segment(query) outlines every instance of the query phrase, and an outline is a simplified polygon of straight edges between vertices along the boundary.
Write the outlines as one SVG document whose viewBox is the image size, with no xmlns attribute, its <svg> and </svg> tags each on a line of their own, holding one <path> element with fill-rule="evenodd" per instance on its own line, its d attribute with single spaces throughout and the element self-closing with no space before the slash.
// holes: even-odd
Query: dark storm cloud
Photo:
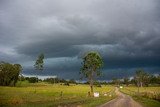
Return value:
<svg viewBox="0 0 160 107">
<path fill-rule="evenodd" d="M 60 72 L 64 72 L 64 70 L 68 74 L 79 71 L 80 64 L 81 60 L 80 59 L 85 52 L 95 50 L 101 53 L 103 57 L 105 62 L 104 71 L 109 72 L 108 68 L 109 69 L 129 69 L 141 67 L 149 67 L 154 69 L 150 70 L 155 73 L 159 73 L 159 71 L 153 68 L 160 66 L 160 14 L 159 10 L 160 8 L 160 4 L 159 0 L 99 0 L 86 0 L 82 2 L 81 0 L 45 0 L 41 1 L 37 0 L 15 0 L 14 2 L 11 0 L 1 0 L 0 3 L 0 60 L 11 61 L 11 62 L 22 63 L 25 67 L 25 69 L 29 69 L 34 63 L 36 56 L 41 52 L 45 54 L 46 58 L 46 74 L 52 71 Z M 29 71 L 25 70 L 25 73 L 30 73 L 32 70 Z M 50 66 L 53 64 L 55 66 Z"/>
</svg>

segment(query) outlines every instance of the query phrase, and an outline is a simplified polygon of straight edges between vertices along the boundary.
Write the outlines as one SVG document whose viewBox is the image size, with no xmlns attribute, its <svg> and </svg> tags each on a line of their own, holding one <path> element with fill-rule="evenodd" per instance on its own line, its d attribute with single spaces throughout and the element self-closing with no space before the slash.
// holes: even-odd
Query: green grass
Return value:
<svg viewBox="0 0 160 107">
<path fill-rule="evenodd" d="M 160 106 L 160 102 L 155 100 L 142 97 L 139 97 L 133 96 L 133 99 L 137 101 L 143 105 L 145 107 L 159 107 Z"/>
<path fill-rule="evenodd" d="M 88 97 L 87 95 L 90 90 L 89 85 L 76 85 L 66 86 L 58 84 L 52 85 L 54 84 L 40 83 L 28 83 L 26 80 L 25 82 L 17 83 L 17 86 L 15 87 L 0 87 L 0 106 L 8 106 L 15 107 L 13 106 L 30 107 L 45 107 L 63 105 L 69 105 L 67 106 L 73 105 L 77 106 L 77 105 L 85 107 L 93 107 L 104 103 L 114 98 L 115 98 L 115 93 L 113 92 L 110 93 L 113 94 L 112 97 L 107 96 L 103 96 L 103 95 L 105 92 L 107 93 L 114 89 L 114 87 L 110 86 L 95 87 L 94 86 L 94 91 L 96 92 L 100 92 L 100 97 L 98 98 Z"/>
<path fill-rule="evenodd" d="M 149 97 L 151 96 L 145 97 L 147 96 L 143 96 L 143 93 L 150 93 L 146 95 L 154 94 L 153 95 L 155 96 L 160 94 L 160 87 L 145 87 L 139 88 L 139 94 L 136 92 L 138 92 L 138 88 L 133 86 L 131 87 L 125 87 L 120 90 L 120 91 L 133 97 L 133 99 L 140 103 L 145 107 L 159 107 L 160 106 L 160 102 L 151 98 Z"/>
</svg>

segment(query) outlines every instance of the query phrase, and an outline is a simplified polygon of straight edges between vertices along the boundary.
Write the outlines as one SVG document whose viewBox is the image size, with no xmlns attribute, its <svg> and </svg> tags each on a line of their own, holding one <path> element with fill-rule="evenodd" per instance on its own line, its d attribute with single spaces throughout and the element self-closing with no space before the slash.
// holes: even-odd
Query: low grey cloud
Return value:
<svg viewBox="0 0 160 107">
<path fill-rule="evenodd" d="M 51 71 L 55 71 L 63 77 L 65 73 L 68 75 L 74 72 L 74 76 L 78 73 L 81 65 L 81 58 L 83 54 L 89 51 L 99 51 L 103 58 L 105 63 L 103 70 L 107 72 L 110 68 L 119 71 L 126 69 L 133 72 L 133 68 L 146 68 L 154 73 L 159 73 L 160 59 L 160 14 L 159 12 L 160 4 L 159 0 L 120 0 L 86 0 L 82 2 L 81 0 L 47 0 L 43 1 L 35 0 L 15 0 L 14 2 L 11 0 L 1 0 L 0 3 L 0 60 L 16 63 L 21 63 L 24 67 L 24 73 L 32 74 L 34 61 L 39 53 L 44 53 L 46 58 L 46 71 L 43 75 L 47 75 L 52 74 Z M 129 76 L 129 73 L 125 74 Z"/>
</svg>

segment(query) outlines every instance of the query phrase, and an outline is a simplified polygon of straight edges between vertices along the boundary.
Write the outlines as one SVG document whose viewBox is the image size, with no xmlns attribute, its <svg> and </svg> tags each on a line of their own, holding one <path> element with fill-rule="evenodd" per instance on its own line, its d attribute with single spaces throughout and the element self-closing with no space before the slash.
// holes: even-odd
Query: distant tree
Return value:
<svg viewBox="0 0 160 107">
<path fill-rule="evenodd" d="M 125 83 L 127 87 L 129 84 L 129 78 L 124 78 L 124 85 Z"/>
<path fill-rule="evenodd" d="M 135 77 L 129 81 L 131 82 L 129 83 L 137 85 L 137 83 Z"/>
<path fill-rule="evenodd" d="M 69 82 L 69 83 L 76 84 L 76 81 L 74 79 L 70 79 Z"/>
<path fill-rule="evenodd" d="M 112 84 L 114 84 L 118 86 L 120 85 L 121 81 L 119 79 L 115 78 L 112 79 Z"/>
<path fill-rule="evenodd" d="M 24 76 L 20 74 L 18 80 L 21 81 L 25 81 L 25 77 Z"/>
<path fill-rule="evenodd" d="M 25 80 L 29 81 L 29 77 L 25 77 Z"/>
<path fill-rule="evenodd" d="M 155 84 L 160 85 L 160 75 L 150 75 L 150 82 L 151 84 Z"/>
<path fill-rule="evenodd" d="M 157 80 L 156 76 L 152 75 L 150 75 L 150 83 L 153 84 L 157 82 Z"/>
<path fill-rule="evenodd" d="M 148 85 L 149 81 L 149 75 L 145 72 L 143 71 L 145 70 L 140 69 L 136 71 L 136 74 L 135 79 L 138 86 L 139 88 L 139 86 L 142 87 L 145 85 Z"/>
<path fill-rule="evenodd" d="M 31 77 L 28 79 L 29 83 L 36 83 L 38 80 L 38 78 L 36 77 Z"/>
<path fill-rule="evenodd" d="M 44 54 L 40 54 L 37 58 L 35 62 L 34 67 L 36 70 L 42 71 L 44 67 Z"/>
<path fill-rule="evenodd" d="M 157 82 L 156 83 L 160 85 L 160 73 L 157 77 Z"/>
<path fill-rule="evenodd" d="M 93 84 L 98 87 L 103 87 L 101 85 L 102 83 L 98 81 L 94 81 L 94 83 Z"/>
<path fill-rule="evenodd" d="M 64 85 L 69 86 L 70 85 L 68 81 L 67 80 L 64 84 Z"/>
<path fill-rule="evenodd" d="M 145 73 L 145 75 L 143 79 L 143 85 L 148 87 L 148 86 L 150 82 L 150 75 L 147 73 Z"/>
<path fill-rule="evenodd" d="M 61 84 L 62 83 L 66 83 L 67 81 L 64 79 L 60 79 Z"/>
<path fill-rule="evenodd" d="M 47 78 L 42 81 L 50 83 L 54 84 L 59 82 L 60 81 L 59 78 Z"/>
<path fill-rule="evenodd" d="M 82 77 L 83 79 L 83 77 L 88 79 L 90 85 L 91 91 L 92 94 L 93 92 L 93 88 L 94 78 L 101 75 L 100 68 L 102 67 L 103 63 L 102 58 L 98 52 L 91 52 L 87 53 L 83 58 L 83 60 L 82 67 L 80 73 Z"/>
</svg>

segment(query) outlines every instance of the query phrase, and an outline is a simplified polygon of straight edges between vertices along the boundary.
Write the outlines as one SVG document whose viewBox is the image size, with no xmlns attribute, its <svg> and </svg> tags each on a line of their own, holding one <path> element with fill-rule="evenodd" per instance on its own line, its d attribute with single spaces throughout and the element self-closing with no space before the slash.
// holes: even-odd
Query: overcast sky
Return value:
<svg viewBox="0 0 160 107">
<path fill-rule="evenodd" d="M 0 0 L 0 61 L 4 61 L 12 63 L 20 63 L 23 67 L 23 74 L 30 75 L 34 74 L 43 75 L 58 75 L 59 77 L 68 79 L 70 78 L 79 79 L 79 72 L 81 65 L 81 56 L 88 51 L 98 51 L 102 55 L 104 62 L 103 72 L 104 74 L 103 79 L 111 79 L 115 77 L 119 77 L 132 76 L 137 68 L 142 68 L 150 73 L 160 73 L 160 0 L 82 0 L 13 0 Z M 43 72 L 35 72 L 33 66 L 37 56 L 40 52 L 45 54 L 45 68 Z"/>
</svg>

